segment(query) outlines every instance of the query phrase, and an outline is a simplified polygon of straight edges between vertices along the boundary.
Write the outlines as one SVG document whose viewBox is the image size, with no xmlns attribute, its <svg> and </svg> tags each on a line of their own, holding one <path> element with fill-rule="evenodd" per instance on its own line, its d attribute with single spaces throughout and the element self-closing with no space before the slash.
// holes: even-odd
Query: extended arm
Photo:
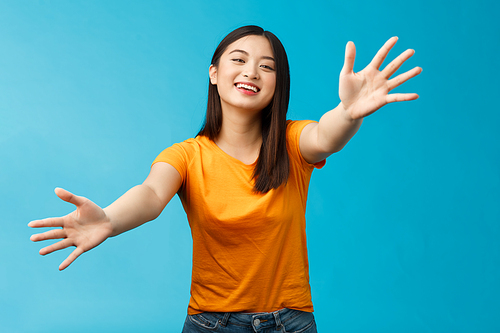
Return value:
<svg viewBox="0 0 500 333">
<path fill-rule="evenodd" d="M 139 226 L 158 217 L 164 208 L 178 190 L 181 184 L 181 177 L 177 170 L 172 166 L 166 163 L 159 162 L 153 165 L 150 173 L 145 181 L 140 185 L 134 187 L 109 206 L 103 210 L 112 223 L 113 229 L 111 236 L 114 236 Z"/>
<path fill-rule="evenodd" d="M 341 102 L 336 108 L 323 115 L 319 122 L 310 124 L 305 127 L 300 138 L 300 145 L 301 153 L 308 162 L 315 163 L 342 149 L 358 130 L 361 125 L 363 118 L 373 113 L 388 103 L 413 100 L 419 98 L 416 93 L 397 94 L 389 94 L 390 91 L 415 76 L 421 73 L 421 67 L 416 67 L 391 79 L 390 78 L 399 68 L 407 60 L 414 54 L 414 50 L 406 50 L 391 62 L 381 71 L 379 69 L 391 48 L 395 45 L 398 37 L 393 37 L 387 41 L 377 53 L 368 66 L 358 73 L 354 73 L 353 69 L 356 50 L 353 42 L 349 42 L 346 47 L 344 66 L 340 74 L 339 87 L 339 94 Z"/>
<path fill-rule="evenodd" d="M 175 168 L 168 164 L 159 162 L 153 166 L 149 175 L 142 185 L 135 186 L 106 208 L 102 209 L 87 198 L 81 197 L 59 188 L 54 191 L 63 200 L 74 204 L 78 209 L 63 217 L 43 219 L 30 222 L 29 226 L 35 228 L 46 227 L 61 228 L 30 236 L 32 241 L 40 241 L 50 239 L 62 239 L 61 241 L 41 249 L 39 254 L 44 255 L 72 246 L 77 247 L 60 265 L 58 269 L 62 270 L 69 266 L 75 259 L 83 253 L 99 245 L 109 237 L 114 236 L 143 224 L 156 218 L 178 190 L 181 184 L 181 177 Z"/>
</svg>

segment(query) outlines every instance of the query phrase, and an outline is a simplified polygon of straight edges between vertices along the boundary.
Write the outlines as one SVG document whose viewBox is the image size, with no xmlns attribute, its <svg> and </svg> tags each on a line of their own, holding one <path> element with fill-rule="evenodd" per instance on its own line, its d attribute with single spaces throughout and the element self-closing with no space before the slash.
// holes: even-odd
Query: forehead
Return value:
<svg viewBox="0 0 500 333">
<path fill-rule="evenodd" d="M 273 53 L 271 45 L 268 39 L 263 36 L 250 35 L 241 38 L 228 46 L 224 53 L 226 55 L 235 50 L 242 50 L 247 52 L 251 56 L 264 56 L 273 57 Z"/>
</svg>

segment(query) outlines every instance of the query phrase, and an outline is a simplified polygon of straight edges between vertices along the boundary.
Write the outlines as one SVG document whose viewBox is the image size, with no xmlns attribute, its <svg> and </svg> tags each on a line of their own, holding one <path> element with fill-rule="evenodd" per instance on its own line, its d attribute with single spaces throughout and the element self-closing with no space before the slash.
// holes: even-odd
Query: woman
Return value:
<svg viewBox="0 0 500 333">
<path fill-rule="evenodd" d="M 215 51 L 209 71 L 209 95 L 205 124 L 197 136 L 166 149 L 156 158 L 144 183 L 133 188 L 109 206 L 102 209 L 89 200 L 59 188 L 54 191 L 61 199 L 76 205 L 77 209 L 66 216 L 29 222 L 31 227 L 62 227 L 31 236 L 32 241 L 63 238 L 59 242 L 39 250 L 42 255 L 71 246 L 77 247 L 60 266 L 60 270 L 65 269 L 80 255 L 100 244 L 105 240 L 156 218 L 177 192 L 188 216 L 193 238 L 193 265 L 191 297 L 183 332 L 262 332 L 280 330 L 284 332 L 316 332 L 309 283 L 305 228 L 305 211 L 308 183 L 313 169 L 322 167 L 327 157 L 343 148 L 359 128 L 363 119 L 387 103 L 417 99 L 418 94 L 387 94 L 393 89 L 421 72 L 419 67 L 389 79 L 415 51 L 406 50 L 380 72 L 379 68 L 396 41 L 396 37 L 389 39 L 366 68 L 357 74 L 353 72 L 355 49 L 353 42 L 347 43 L 344 66 L 340 75 L 339 91 L 341 102 L 336 108 L 323 115 L 319 121 L 286 121 L 290 86 L 288 61 L 283 46 L 273 34 L 255 26 L 247 26 L 235 30 L 225 37 Z"/>
</svg>

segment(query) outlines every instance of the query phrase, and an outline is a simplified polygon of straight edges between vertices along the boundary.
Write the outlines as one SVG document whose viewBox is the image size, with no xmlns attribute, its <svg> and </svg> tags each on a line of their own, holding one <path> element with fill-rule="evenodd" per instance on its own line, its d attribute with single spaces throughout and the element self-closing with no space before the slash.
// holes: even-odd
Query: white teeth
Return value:
<svg viewBox="0 0 500 333">
<path fill-rule="evenodd" d="M 245 88 L 245 89 L 254 91 L 256 93 L 258 92 L 257 88 L 253 86 L 248 85 L 240 83 L 236 84 L 237 88 Z"/>
</svg>

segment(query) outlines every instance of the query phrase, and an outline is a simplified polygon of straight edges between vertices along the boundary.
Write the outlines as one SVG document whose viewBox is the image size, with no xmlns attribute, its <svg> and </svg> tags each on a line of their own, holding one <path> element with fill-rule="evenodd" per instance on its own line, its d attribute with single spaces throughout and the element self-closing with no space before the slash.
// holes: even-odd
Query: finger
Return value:
<svg viewBox="0 0 500 333">
<path fill-rule="evenodd" d="M 59 267 L 60 272 L 66 268 L 84 252 L 83 250 L 77 247 L 61 264 Z"/>
<path fill-rule="evenodd" d="M 392 79 L 388 81 L 389 90 L 391 90 L 399 86 L 408 80 L 416 76 L 422 72 L 422 68 L 418 67 L 416 67 L 411 70 L 401 74 Z"/>
<path fill-rule="evenodd" d="M 386 66 L 382 72 L 382 75 L 387 78 L 391 77 L 400 67 L 404 62 L 414 55 L 415 51 L 411 49 L 407 50 L 401 54 L 390 63 Z"/>
<path fill-rule="evenodd" d="M 62 216 L 57 218 L 50 218 L 39 220 L 35 220 L 28 223 L 28 226 L 33 228 L 52 227 L 63 227 L 64 224 Z"/>
<path fill-rule="evenodd" d="M 40 255 L 46 255 L 58 250 L 64 249 L 68 247 L 73 246 L 73 241 L 72 241 L 68 239 L 65 239 L 46 247 L 41 249 L 39 252 Z"/>
<path fill-rule="evenodd" d="M 391 94 L 387 95 L 386 100 L 387 103 L 399 102 L 406 101 L 414 100 L 419 98 L 419 95 L 415 93 L 407 93 L 405 94 L 397 93 L 395 94 Z"/>
<path fill-rule="evenodd" d="M 79 206 L 80 206 L 86 202 L 86 198 L 79 196 L 75 195 L 68 191 L 61 188 L 56 188 L 54 191 L 59 198 L 65 201 L 73 204 L 78 207 Z"/>
<path fill-rule="evenodd" d="M 346 46 L 345 53 L 345 58 L 344 65 L 342 69 L 341 74 L 345 75 L 353 72 L 353 68 L 355 59 L 356 51 L 354 43 L 351 41 L 349 41 Z"/>
<path fill-rule="evenodd" d="M 372 60 L 370 64 L 370 65 L 375 67 L 375 68 L 379 69 L 389 52 L 398 40 L 398 37 L 392 37 L 385 43 Z"/>
<path fill-rule="evenodd" d="M 66 232 L 62 229 L 55 229 L 43 233 L 37 234 L 32 235 L 29 239 L 35 242 L 52 239 L 56 239 L 65 238 L 66 236 Z"/>
</svg>

